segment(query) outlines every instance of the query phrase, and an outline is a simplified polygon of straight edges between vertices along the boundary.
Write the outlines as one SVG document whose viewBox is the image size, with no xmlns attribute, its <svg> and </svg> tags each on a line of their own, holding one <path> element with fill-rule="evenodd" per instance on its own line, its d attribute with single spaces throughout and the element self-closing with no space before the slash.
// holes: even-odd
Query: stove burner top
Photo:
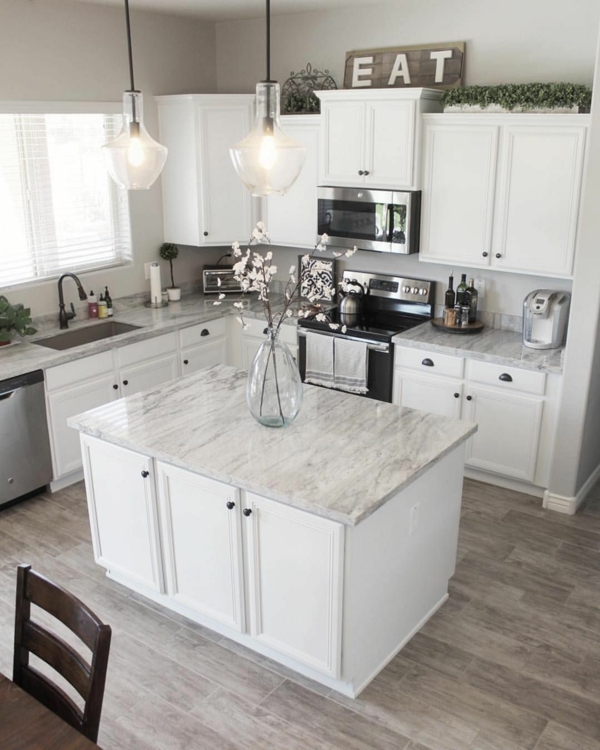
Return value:
<svg viewBox="0 0 600 750">
<path fill-rule="evenodd" d="M 316 320 L 317 315 L 322 311 L 312 313 L 309 317 L 299 320 L 299 325 L 305 328 L 332 332 L 331 323 L 340 327 L 333 332 L 339 334 L 364 338 L 372 340 L 385 341 L 391 340 L 394 335 L 420 324 L 426 320 L 421 316 L 415 316 L 393 313 L 375 312 L 365 313 L 357 323 L 346 327 L 346 332 L 341 332 L 345 322 L 337 306 L 323 313 L 326 320 Z"/>
</svg>

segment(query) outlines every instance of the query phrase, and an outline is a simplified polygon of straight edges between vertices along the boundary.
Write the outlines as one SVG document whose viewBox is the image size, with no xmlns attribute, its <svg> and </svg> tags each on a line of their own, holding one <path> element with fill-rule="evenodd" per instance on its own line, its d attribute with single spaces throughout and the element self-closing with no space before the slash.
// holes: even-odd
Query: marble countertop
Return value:
<svg viewBox="0 0 600 750">
<path fill-rule="evenodd" d="M 444 332 L 427 322 L 395 336 L 394 343 L 411 348 L 422 349 L 500 364 L 551 373 L 562 373 L 564 347 L 546 350 L 535 350 L 523 346 L 521 333 L 491 328 L 486 328 L 479 334 L 461 335 Z"/>
<path fill-rule="evenodd" d="M 349 525 L 357 525 L 398 492 L 411 483 L 476 431 L 477 425 L 305 384 L 303 407 L 297 419 L 287 428 L 268 428 L 257 423 L 250 414 L 245 401 L 246 373 L 232 367 L 219 365 L 70 418 L 68 424 L 82 432 L 200 474 Z"/>
<path fill-rule="evenodd" d="M 58 351 L 37 345 L 33 342 L 61 333 L 56 316 L 52 316 L 49 323 L 40 325 L 33 321 L 39 332 L 34 336 L 0 348 L 0 380 L 6 379 L 40 369 L 44 370 L 62 364 L 189 326 L 216 319 L 231 314 L 240 315 L 232 304 L 239 299 L 239 295 L 230 295 L 218 306 L 214 305 L 216 295 L 205 295 L 199 291 L 183 296 L 180 302 L 170 303 L 168 307 L 156 309 L 145 308 L 143 296 L 117 300 L 114 317 L 105 320 L 77 318 L 69 322 L 69 331 L 98 325 L 109 320 L 140 326 L 139 330 L 134 331 L 62 351 Z M 245 297 L 244 316 L 263 318 L 262 305 L 255 297 Z M 282 295 L 273 295 L 275 313 L 281 305 Z M 296 325 L 296 321 L 292 318 L 284 324 Z"/>
</svg>

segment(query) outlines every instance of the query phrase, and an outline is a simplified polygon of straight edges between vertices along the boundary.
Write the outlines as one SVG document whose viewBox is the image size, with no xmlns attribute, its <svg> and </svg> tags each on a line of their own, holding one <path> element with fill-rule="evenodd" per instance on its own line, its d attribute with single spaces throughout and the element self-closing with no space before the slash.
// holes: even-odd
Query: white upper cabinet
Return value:
<svg viewBox="0 0 600 750">
<path fill-rule="evenodd" d="M 160 140 L 170 151 L 161 177 L 163 198 L 164 241 L 196 246 L 228 245 L 235 240 L 245 241 L 250 237 L 254 221 L 253 202 L 250 192 L 242 183 L 235 172 L 229 152 L 230 147 L 248 134 L 252 126 L 254 95 L 184 95 L 156 97 L 159 112 Z"/>
<path fill-rule="evenodd" d="M 521 114 L 428 115 L 424 119 L 423 194 L 421 260 L 448 263 L 549 276 L 566 277 L 572 275 L 588 119 L 587 115 Z"/>
<path fill-rule="evenodd" d="M 290 115 L 281 117 L 282 127 L 285 133 L 295 140 L 304 144 L 307 150 L 305 163 L 297 180 L 285 196 L 273 196 L 266 199 L 265 223 L 273 244 L 301 247 L 314 247 L 317 234 L 317 197 L 319 134 L 321 117 L 317 115 Z"/>
<path fill-rule="evenodd" d="M 356 186 L 367 185 L 375 188 L 420 189 L 419 161 L 418 156 L 421 137 L 421 114 L 425 112 L 440 112 L 441 92 L 427 89 L 347 90 L 316 92 L 322 102 L 322 122 L 320 152 L 319 185 Z"/>
</svg>

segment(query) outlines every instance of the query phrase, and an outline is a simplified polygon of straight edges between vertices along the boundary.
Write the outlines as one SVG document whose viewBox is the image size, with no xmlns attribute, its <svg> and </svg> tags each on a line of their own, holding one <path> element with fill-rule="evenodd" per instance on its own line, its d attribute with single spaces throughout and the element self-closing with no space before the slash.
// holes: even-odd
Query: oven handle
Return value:
<svg viewBox="0 0 600 750">
<path fill-rule="evenodd" d="M 357 337 L 341 335 L 324 331 L 309 331 L 318 335 L 324 335 L 329 337 L 366 343 L 369 350 L 370 350 L 388 354 L 390 350 L 389 344 L 383 343 L 366 342 L 365 340 Z M 305 337 L 307 336 L 307 332 L 299 329 L 298 332 L 298 336 Z"/>
</svg>

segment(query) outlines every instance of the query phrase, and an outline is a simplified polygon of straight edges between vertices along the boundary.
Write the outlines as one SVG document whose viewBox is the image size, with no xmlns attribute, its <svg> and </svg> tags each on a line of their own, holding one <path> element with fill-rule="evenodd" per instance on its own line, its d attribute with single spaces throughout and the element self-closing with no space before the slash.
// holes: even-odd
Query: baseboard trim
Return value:
<svg viewBox="0 0 600 750">
<path fill-rule="evenodd" d="M 533 484 L 528 484 L 519 480 L 492 474 L 487 472 L 480 471 L 465 467 L 464 476 L 470 479 L 516 491 L 525 494 L 537 497 L 542 498 L 544 494 L 544 488 Z"/>
<path fill-rule="evenodd" d="M 543 508 L 568 515 L 574 515 L 581 506 L 590 491 L 600 478 L 600 466 L 599 464 L 582 486 L 575 496 L 563 496 L 552 493 L 548 490 L 544 491 Z"/>
<path fill-rule="evenodd" d="M 50 484 L 50 489 L 52 493 L 59 491 L 84 479 L 83 473 L 83 469 L 80 469 L 54 480 Z"/>
</svg>

